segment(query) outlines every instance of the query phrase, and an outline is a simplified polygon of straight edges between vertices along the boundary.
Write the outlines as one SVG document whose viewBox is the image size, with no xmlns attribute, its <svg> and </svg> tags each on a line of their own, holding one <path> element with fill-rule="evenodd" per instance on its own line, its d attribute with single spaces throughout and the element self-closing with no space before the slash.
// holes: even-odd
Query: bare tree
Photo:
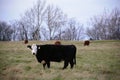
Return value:
<svg viewBox="0 0 120 80">
<path fill-rule="evenodd" d="M 120 36 L 120 11 L 118 9 L 114 9 L 110 14 L 105 12 L 103 15 L 98 17 L 98 16 L 93 17 L 91 21 L 92 28 L 88 28 L 87 31 L 87 35 L 91 38 L 96 40 L 100 40 L 100 39 L 104 40 L 111 39 L 120 39 L 119 34 Z"/>
<path fill-rule="evenodd" d="M 3 41 L 10 41 L 12 39 L 12 35 L 13 31 L 11 28 L 11 25 L 9 25 L 5 22 L 0 21 L 0 40 Z"/>
<path fill-rule="evenodd" d="M 56 34 L 58 34 L 55 32 L 59 32 L 58 31 L 64 23 L 65 21 L 63 19 L 63 12 L 57 7 L 52 6 L 54 5 L 50 5 L 48 6 L 46 12 L 47 10 L 46 18 L 46 22 L 45 20 L 47 27 L 48 30 L 47 31 L 49 34 L 49 38 L 50 40 L 54 39 L 55 35 Z"/>
<path fill-rule="evenodd" d="M 76 36 L 75 40 L 79 40 L 84 39 L 84 34 L 85 36 L 84 31 L 83 24 L 79 24 L 78 22 L 78 25 L 76 29 L 77 33 L 76 31 L 77 36 Z"/>
<path fill-rule="evenodd" d="M 108 31 L 109 33 L 108 38 L 111 39 L 119 39 L 120 41 L 120 10 L 116 8 L 111 12 L 112 13 L 108 16 L 110 17 L 108 21 L 109 21 L 108 24 Z"/>
<path fill-rule="evenodd" d="M 42 39 L 45 40 L 49 40 L 49 35 L 48 37 L 49 33 L 47 32 L 49 32 L 46 28 L 42 27 L 41 30 L 43 36 Z"/>
<path fill-rule="evenodd" d="M 20 40 L 28 40 L 28 26 L 23 22 L 18 22 L 18 26 L 20 27 L 18 27 L 20 38 Z"/>
<path fill-rule="evenodd" d="M 67 27 L 64 32 L 62 36 L 63 39 L 68 40 L 80 40 L 80 37 L 81 39 L 83 34 L 84 28 L 83 30 L 83 25 L 79 24 L 76 20 L 72 18 L 73 19 L 68 19 L 67 26 Z"/>
<path fill-rule="evenodd" d="M 97 17 L 93 17 L 91 20 L 91 25 L 94 27 L 90 28 L 87 28 L 87 35 L 91 38 L 96 40 L 100 40 L 102 38 L 100 37 L 104 37 L 103 36 L 106 32 L 103 31 L 105 28 L 104 24 L 103 26 L 104 22 L 103 19 L 104 21 L 104 17 L 99 18 Z"/>
<path fill-rule="evenodd" d="M 52 5 L 50 5 L 46 6 L 46 2 L 42 0 L 38 0 L 36 4 L 30 9 L 27 10 L 23 16 L 21 16 L 21 19 L 15 23 L 14 27 L 16 26 L 17 31 L 16 33 L 14 29 L 14 34 L 13 36 L 15 41 L 15 35 L 17 34 L 17 37 L 16 38 L 19 40 L 23 40 L 27 39 L 34 40 L 40 40 L 38 39 L 46 40 L 59 39 L 59 40 L 63 39 L 74 40 L 79 40 L 81 38 L 81 34 L 83 30 L 82 25 L 81 25 L 77 22 L 76 21 L 71 19 L 67 19 L 67 16 L 63 13 L 61 9 Z"/>
<path fill-rule="evenodd" d="M 41 37 L 40 33 L 40 29 L 44 20 L 45 10 L 45 4 L 46 4 L 45 0 L 44 1 L 42 0 L 38 0 L 34 6 L 32 8 L 25 12 L 24 16 L 21 17 L 21 21 L 19 22 L 22 22 L 22 27 L 24 31 L 25 34 L 27 34 L 26 31 L 25 31 L 28 26 L 29 26 L 29 33 L 28 33 L 30 37 L 30 39 L 37 40 L 39 40 Z M 27 36 L 26 37 L 27 39 Z"/>
<path fill-rule="evenodd" d="M 15 21 L 11 23 L 12 31 L 13 29 L 12 37 L 12 41 L 17 41 L 18 39 L 19 34 L 18 23 L 19 22 Z"/>
</svg>

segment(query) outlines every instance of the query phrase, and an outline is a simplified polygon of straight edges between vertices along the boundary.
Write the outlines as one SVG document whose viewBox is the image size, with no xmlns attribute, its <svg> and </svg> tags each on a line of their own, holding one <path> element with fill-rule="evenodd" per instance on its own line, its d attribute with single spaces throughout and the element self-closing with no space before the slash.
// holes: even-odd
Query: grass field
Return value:
<svg viewBox="0 0 120 80">
<path fill-rule="evenodd" d="M 83 46 L 83 42 L 81 41 L 61 41 L 63 45 L 64 44 L 72 44 L 76 45 L 77 49 L 77 53 L 76 58 L 77 56 L 77 62 L 76 66 L 72 69 L 71 70 L 69 65 L 68 68 L 64 70 L 59 69 L 63 67 L 63 62 L 59 63 L 52 62 L 51 64 L 51 68 L 50 69 L 46 68 L 45 70 L 43 69 L 42 64 L 38 63 L 35 57 L 35 56 L 32 55 L 30 50 L 25 47 L 29 44 L 31 44 L 30 45 L 34 43 L 39 44 L 52 44 L 55 42 L 53 41 L 29 41 L 29 42 L 27 45 L 22 42 L 23 41 L 15 42 L 0 42 L 0 80 L 120 80 L 120 41 L 111 40 L 107 41 L 92 41 L 90 45 L 91 46 Z"/>
</svg>

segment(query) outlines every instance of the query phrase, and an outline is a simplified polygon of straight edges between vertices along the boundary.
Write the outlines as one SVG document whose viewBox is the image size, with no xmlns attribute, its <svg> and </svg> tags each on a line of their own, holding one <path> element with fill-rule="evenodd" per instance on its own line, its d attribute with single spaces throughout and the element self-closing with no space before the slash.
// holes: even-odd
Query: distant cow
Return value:
<svg viewBox="0 0 120 80">
<path fill-rule="evenodd" d="M 24 44 L 27 44 L 28 42 L 28 40 L 24 40 Z"/>
<path fill-rule="evenodd" d="M 87 41 L 84 41 L 84 46 L 89 46 L 90 45 L 90 41 L 89 40 L 85 40 Z"/>
<path fill-rule="evenodd" d="M 60 41 L 56 41 L 55 44 L 56 45 L 61 45 L 61 42 Z"/>
<path fill-rule="evenodd" d="M 64 61 L 64 64 L 63 69 L 67 68 L 68 64 L 70 63 L 71 68 L 75 67 L 74 66 L 75 63 L 76 65 L 76 47 L 73 45 L 53 45 L 49 44 L 45 45 L 39 45 L 33 44 L 32 46 L 28 45 L 27 47 L 31 49 L 33 55 L 35 55 L 38 61 L 38 62 L 43 63 L 43 67 L 44 69 L 47 63 L 47 67 L 50 68 L 50 63 L 51 61 L 55 62 L 59 62 Z"/>
</svg>

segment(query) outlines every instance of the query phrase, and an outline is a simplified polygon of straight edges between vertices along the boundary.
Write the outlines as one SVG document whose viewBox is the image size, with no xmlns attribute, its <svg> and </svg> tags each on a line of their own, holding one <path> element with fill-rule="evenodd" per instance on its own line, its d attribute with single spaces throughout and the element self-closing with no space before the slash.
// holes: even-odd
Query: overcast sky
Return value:
<svg viewBox="0 0 120 80">
<path fill-rule="evenodd" d="M 62 9 L 63 12 L 68 15 L 68 17 L 72 18 L 76 18 L 79 22 L 84 24 L 85 23 L 92 17 L 96 15 L 104 14 L 103 13 L 105 9 L 106 9 L 110 11 L 115 8 L 119 8 L 120 10 L 120 0 L 47 0 L 45 1 L 49 4 L 52 4 L 57 6 Z M 28 9 L 33 6 L 33 4 L 38 0 L 0 0 L 0 20 L 7 21 L 7 22 L 17 19 L 21 18 L 20 17 L 20 15 L 24 14 L 24 12 Z"/>
</svg>

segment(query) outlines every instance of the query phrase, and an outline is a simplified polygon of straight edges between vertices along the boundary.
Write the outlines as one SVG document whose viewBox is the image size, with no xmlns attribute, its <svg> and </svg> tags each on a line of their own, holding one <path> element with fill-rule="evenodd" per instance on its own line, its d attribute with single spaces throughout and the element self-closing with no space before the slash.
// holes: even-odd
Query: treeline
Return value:
<svg viewBox="0 0 120 80">
<path fill-rule="evenodd" d="M 3 41 L 7 41 L 14 40 L 12 41 L 19 40 L 57 40 L 79 40 L 83 39 L 86 34 L 90 39 L 100 40 L 115 39 L 119 39 L 120 41 L 120 12 L 118 9 L 114 9 L 111 13 L 104 13 L 104 14 L 100 16 L 96 16 L 91 19 L 90 24 L 91 25 L 87 25 L 92 27 L 85 29 L 84 30 L 84 26 L 85 25 L 81 24 L 73 18 L 68 18 L 66 14 L 63 13 L 61 9 L 53 5 L 47 5 L 45 1 L 41 0 L 38 0 L 34 6 L 26 11 L 23 15 L 19 20 L 14 21 L 14 23 L 8 24 L 6 22 L 0 21 L 0 40 Z"/>
<path fill-rule="evenodd" d="M 108 13 L 110 12 L 106 12 L 102 15 L 93 17 L 91 20 L 90 26 L 93 26 L 91 28 L 87 28 L 87 32 L 86 30 L 87 35 L 93 39 L 98 40 L 120 40 L 120 9 L 115 8 L 112 12 Z"/>
</svg>

